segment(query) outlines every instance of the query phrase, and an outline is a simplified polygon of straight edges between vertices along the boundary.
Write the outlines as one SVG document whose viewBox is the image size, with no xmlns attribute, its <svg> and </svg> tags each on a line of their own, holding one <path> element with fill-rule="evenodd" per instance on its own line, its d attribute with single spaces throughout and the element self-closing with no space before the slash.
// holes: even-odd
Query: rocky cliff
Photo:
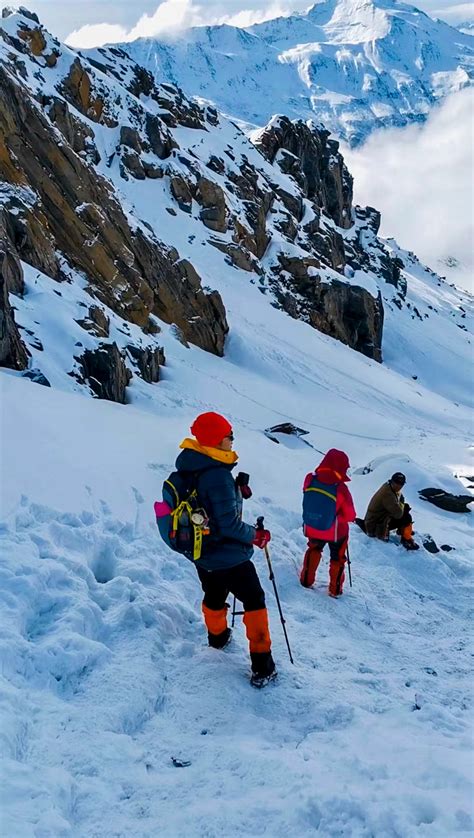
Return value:
<svg viewBox="0 0 474 838">
<path fill-rule="evenodd" d="M 256 283 L 278 308 L 377 361 L 382 361 L 383 297 L 404 306 L 403 266 L 378 237 L 379 214 L 371 208 L 352 207 L 352 179 L 335 142 L 324 128 L 277 116 L 251 140 L 213 108 L 200 106 L 172 84 L 157 84 L 150 73 L 132 60 L 124 49 L 104 48 L 84 56 L 62 45 L 41 26 L 36 16 L 24 11 L 13 14 L 5 12 L 0 31 L 0 231 L 3 252 L 0 363 L 20 370 L 28 365 L 29 343 L 36 338 L 23 328 L 18 331 L 8 294 L 22 294 L 21 261 L 57 283 L 58 296 L 62 283 L 76 284 L 87 295 L 86 312 L 74 319 L 88 336 L 86 352 L 75 351 L 69 372 L 98 396 L 124 401 L 130 374 L 155 382 L 164 359 L 158 337 L 162 324 L 173 324 L 180 340 L 222 356 L 229 327 L 221 293 L 231 268 L 245 304 L 245 282 Z M 140 339 L 117 347 L 106 324 L 123 320 Z M 103 366 L 114 368 L 114 383 L 107 380 Z"/>
</svg>

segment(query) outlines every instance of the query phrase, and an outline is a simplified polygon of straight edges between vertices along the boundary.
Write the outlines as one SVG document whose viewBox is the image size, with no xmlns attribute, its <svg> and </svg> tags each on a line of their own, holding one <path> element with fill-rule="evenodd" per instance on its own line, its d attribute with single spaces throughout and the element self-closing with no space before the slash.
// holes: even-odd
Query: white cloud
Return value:
<svg viewBox="0 0 474 838">
<path fill-rule="evenodd" d="M 101 23 L 103 24 L 86 25 L 68 35 L 66 39 L 66 43 L 73 48 L 84 49 L 97 47 L 109 43 L 120 42 L 125 40 L 127 35 L 127 29 L 121 26 L 116 24 Z"/>
<path fill-rule="evenodd" d="M 473 131 L 473 90 L 464 90 L 453 95 L 432 112 L 425 125 L 375 132 L 361 149 L 344 151 L 349 168 L 354 176 L 355 199 L 358 203 L 376 206 L 382 213 L 382 235 L 395 237 L 403 247 L 413 250 L 423 261 L 442 274 L 473 292 L 474 256 L 473 252 L 474 230 Z M 460 266 L 451 269 L 444 263 L 451 258 L 459 260 Z"/>
<path fill-rule="evenodd" d="M 464 22 L 469 21 L 474 19 L 474 6 L 471 1 L 468 3 L 463 3 L 447 7 L 439 8 L 432 11 L 431 15 L 436 18 L 437 17 L 454 26 Z"/>
<path fill-rule="evenodd" d="M 90 48 L 100 46 L 106 43 L 131 41 L 141 37 L 172 36 L 181 30 L 189 27 L 216 24 L 227 24 L 241 27 L 250 26 L 277 17 L 291 14 L 293 6 L 290 1 L 286 3 L 277 0 L 265 5 L 265 9 L 243 9 L 234 13 L 222 14 L 222 4 L 213 3 L 204 5 L 193 0 L 163 0 L 152 14 L 143 14 L 131 28 L 105 23 L 86 25 L 67 36 L 66 43 L 76 48 Z"/>
</svg>

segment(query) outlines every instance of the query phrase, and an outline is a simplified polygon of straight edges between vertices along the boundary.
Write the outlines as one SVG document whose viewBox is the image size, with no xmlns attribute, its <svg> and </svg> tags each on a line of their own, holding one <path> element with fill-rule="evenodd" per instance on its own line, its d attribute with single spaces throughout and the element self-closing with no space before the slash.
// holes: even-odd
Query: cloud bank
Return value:
<svg viewBox="0 0 474 838">
<path fill-rule="evenodd" d="M 354 150 L 344 149 L 344 154 L 354 178 L 355 202 L 376 206 L 382 213 L 382 235 L 395 237 L 402 246 L 415 252 L 419 258 L 435 270 L 470 291 L 474 291 L 473 273 L 474 269 L 474 202 L 473 115 L 474 93 L 467 89 L 448 97 L 442 105 L 434 110 L 424 125 L 376 132 L 369 139 L 362 148 Z"/>
<path fill-rule="evenodd" d="M 213 3 L 204 5 L 193 0 L 163 0 L 152 14 L 143 14 L 134 26 L 130 28 L 115 24 L 103 23 L 85 25 L 69 34 L 66 39 L 66 43 L 75 48 L 91 48 L 101 46 L 107 43 L 131 41 L 141 37 L 172 36 L 185 28 L 194 26 L 224 24 L 245 27 L 281 16 L 288 16 L 294 9 L 295 3 L 285 3 L 278 0 L 265 4 L 265 9 L 244 9 L 232 14 L 222 14 L 222 4 Z"/>
</svg>

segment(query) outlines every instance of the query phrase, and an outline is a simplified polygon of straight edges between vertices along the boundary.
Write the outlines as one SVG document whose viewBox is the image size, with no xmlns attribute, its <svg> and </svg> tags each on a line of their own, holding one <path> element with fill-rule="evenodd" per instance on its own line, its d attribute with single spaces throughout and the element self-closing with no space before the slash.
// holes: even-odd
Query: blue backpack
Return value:
<svg viewBox="0 0 474 838">
<path fill-rule="evenodd" d="M 161 536 L 168 547 L 195 562 L 201 558 L 205 540 L 210 534 L 209 523 L 207 513 L 201 506 L 198 495 L 199 472 L 179 472 L 175 471 L 163 482 L 163 501 L 155 502 L 154 507 L 157 525 Z"/>
<path fill-rule="evenodd" d="M 325 531 L 330 529 L 333 525 L 336 519 L 337 495 L 338 483 L 330 484 L 321 482 L 314 474 L 308 476 L 305 487 L 303 490 L 303 522 L 305 526 L 318 530 Z"/>
</svg>

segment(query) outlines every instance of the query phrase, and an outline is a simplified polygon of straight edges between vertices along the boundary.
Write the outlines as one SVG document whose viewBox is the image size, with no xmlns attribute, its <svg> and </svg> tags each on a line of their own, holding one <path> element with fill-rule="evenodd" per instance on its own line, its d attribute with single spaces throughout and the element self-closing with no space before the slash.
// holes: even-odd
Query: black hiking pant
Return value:
<svg viewBox="0 0 474 838">
<path fill-rule="evenodd" d="M 254 565 L 252 561 L 248 560 L 233 567 L 211 571 L 197 568 L 198 574 L 204 594 L 203 602 L 206 607 L 216 611 L 225 607 L 227 597 L 230 592 L 243 604 L 244 611 L 255 611 L 265 608 L 265 594 L 260 582 Z"/>
</svg>

